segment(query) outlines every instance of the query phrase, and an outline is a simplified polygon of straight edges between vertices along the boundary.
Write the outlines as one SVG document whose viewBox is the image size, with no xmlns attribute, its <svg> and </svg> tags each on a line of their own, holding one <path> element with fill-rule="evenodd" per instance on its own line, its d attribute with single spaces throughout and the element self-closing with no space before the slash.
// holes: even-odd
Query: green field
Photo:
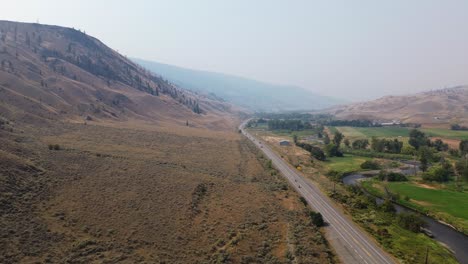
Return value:
<svg viewBox="0 0 468 264">
<path fill-rule="evenodd" d="M 392 137 L 409 137 L 409 129 L 400 127 L 335 127 L 347 137 L 351 139 L 361 138 L 380 137 L 385 137 L 389 138 Z"/>
<path fill-rule="evenodd" d="M 329 127 L 330 131 L 334 131 L 338 130 L 344 134 L 348 138 L 352 139 L 376 137 L 384 137 L 388 138 L 401 137 L 408 137 L 411 128 L 399 127 Z M 457 131 L 448 129 L 438 128 L 423 128 L 419 130 L 424 132 L 429 136 L 463 140 L 468 138 L 468 131 Z"/>
<path fill-rule="evenodd" d="M 325 163 L 331 170 L 334 170 L 340 172 L 350 172 L 363 170 L 359 167 L 363 162 L 367 160 L 371 160 L 371 158 L 356 156 L 350 155 L 346 155 L 343 157 L 332 157 L 328 159 Z"/>
<path fill-rule="evenodd" d="M 400 202 L 405 205 L 421 211 L 426 211 L 451 224 L 468 233 L 468 192 L 459 192 L 443 189 L 431 189 L 422 187 L 412 182 L 390 182 L 385 184 L 391 192 L 399 194 L 401 199 Z M 379 196 L 382 196 L 382 192 L 377 188 L 375 188 L 376 184 L 381 185 L 384 183 L 377 181 L 376 180 L 363 182 L 363 186 L 370 192 Z M 403 199 L 404 196 L 410 197 L 409 202 Z"/>
<path fill-rule="evenodd" d="M 317 131 L 313 129 L 308 129 L 306 130 L 295 131 L 287 130 L 269 130 L 274 134 L 284 136 L 291 136 L 296 135 L 299 137 L 315 135 L 317 134 Z"/>
<path fill-rule="evenodd" d="M 436 128 L 426 128 L 421 130 L 430 136 L 441 137 L 464 140 L 468 139 L 468 131 L 459 131 L 446 129 Z"/>
<path fill-rule="evenodd" d="M 454 216 L 468 220 L 468 193 L 464 192 L 458 192 L 447 190 L 435 189 L 431 189 L 417 186 L 413 183 L 405 182 L 391 182 L 387 185 L 390 191 L 404 195 L 409 196 L 411 199 L 424 202 L 426 207 L 438 211 L 442 211 Z"/>
</svg>

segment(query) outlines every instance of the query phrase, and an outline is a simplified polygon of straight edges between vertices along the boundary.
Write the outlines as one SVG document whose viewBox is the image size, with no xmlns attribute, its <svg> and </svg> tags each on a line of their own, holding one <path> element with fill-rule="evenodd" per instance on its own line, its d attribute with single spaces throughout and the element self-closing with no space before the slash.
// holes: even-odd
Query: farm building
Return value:
<svg viewBox="0 0 468 264">
<path fill-rule="evenodd" d="M 280 146 L 290 146 L 290 142 L 287 140 L 281 140 L 279 143 Z"/>
</svg>

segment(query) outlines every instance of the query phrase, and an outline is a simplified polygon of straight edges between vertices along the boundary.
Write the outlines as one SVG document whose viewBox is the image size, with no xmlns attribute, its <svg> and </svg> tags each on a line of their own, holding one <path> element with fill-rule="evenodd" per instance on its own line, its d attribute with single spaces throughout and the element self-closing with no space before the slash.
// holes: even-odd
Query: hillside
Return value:
<svg viewBox="0 0 468 264">
<path fill-rule="evenodd" d="M 8 22 L 0 22 L 0 168 L 0 263 L 289 263 L 290 257 L 299 263 L 335 263 L 335 258 L 321 231 L 310 224 L 307 212 L 296 194 L 249 142 L 238 133 L 239 111 L 227 103 L 179 88 L 147 72 L 96 39 L 76 30 L 54 26 Z"/>
<path fill-rule="evenodd" d="M 141 65 L 149 70 L 166 78 L 171 82 L 179 86 L 190 90 L 212 94 L 234 104 L 248 108 L 254 111 L 284 111 L 293 110 L 320 109 L 341 103 L 343 102 L 333 98 L 322 96 L 296 86 L 287 86 L 270 84 L 249 79 L 220 73 L 194 70 L 138 59 L 132 59 L 137 63 Z"/>
<path fill-rule="evenodd" d="M 122 121 L 136 119 L 152 122 L 159 121 L 190 120 L 195 124 L 206 122 L 210 117 L 222 115 L 232 110 L 230 105 L 178 88 L 159 77 L 151 74 L 94 38 L 74 29 L 34 24 L 0 21 L 0 94 L 0 111 L 5 118 L 28 122 L 54 120 L 58 119 L 79 122 L 104 120 Z"/>
<path fill-rule="evenodd" d="M 346 105 L 339 106 L 329 109 L 329 113 L 335 114 L 338 118 L 351 119 L 355 119 L 362 118 L 378 120 L 399 120 L 403 122 L 410 122 L 426 124 L 449 124 L 454 122 L 468 124 L 468 107 L 466 103 L 468 100 L 468 86 L 460 86 L 456 87 L 425 92 L 404 96 L 386 96 L 376 100 Z"/>
</svg>

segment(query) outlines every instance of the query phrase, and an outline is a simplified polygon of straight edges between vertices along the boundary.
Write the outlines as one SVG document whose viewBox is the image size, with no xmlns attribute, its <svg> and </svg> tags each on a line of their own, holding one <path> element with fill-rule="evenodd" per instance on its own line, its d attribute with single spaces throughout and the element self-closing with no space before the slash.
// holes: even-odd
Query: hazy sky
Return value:
<svg viewBox="0 0 468 264">
<path fill-rule="evenodd" d="M 324 94 L 352 100 L 372 98 L 388 94 L 399 94 L 439 88 L 461 84 L 468 84 L 468 0 L 403 0 L 375 1 L 345 0 L 341 1 L 285 0 L 169 0 L 165 1 L 143 0 L 122 1 L 88 0 L 73 1 L 61 0 L 15 0 L 0 2 L 0 19 L 61 25 L 84 30 L 125 55 L 191 68 L 228 73 L 275 83 L 297 85 Z"/>
</svg>

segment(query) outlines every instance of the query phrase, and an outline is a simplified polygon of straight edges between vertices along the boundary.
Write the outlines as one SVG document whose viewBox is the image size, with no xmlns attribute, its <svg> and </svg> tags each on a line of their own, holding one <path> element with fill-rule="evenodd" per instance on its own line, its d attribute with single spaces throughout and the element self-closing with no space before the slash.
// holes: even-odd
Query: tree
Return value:
<svg viewBox="0 0 468 264">
<path fill-rule="evenodd" d="M 324 135 L 324 139 L 323 140 L 324 144 L 328 145 L 329 143 L 330 145 L 330 139 L 328 133 L 325 132 Z"/>
<path fill-rule="evenodd" d="M 369 144 L 369 141 L 366 139 L 358 139 L 360 140 L 355 140 L 352 144 L 353 149 L 366 149 Z"/>
<path fill-rule="evenodd" d="M 321 213 L 317 212 L 310 211 L 309 214 L 310 217 L 313 224 L 318 227 L 322 227 L 324 225 L 324 221 L 322 216 Z"/>
<path fill-rule="evenodd" d="M 312 156 L 318 160 L 322 161 L 326 160 L 326 157 L 324 153 L 320 148 L 316 147 L 312 147 L 310 152 Z"/>
<path fill-rule="evenodd" d="M 334 134 L 334 136 L 333 141 L 335 145 L 339 148 L 344 137 L 344 136 L 341 132 L 337 131 Z"/>
<path fill-rule="evenodd" d="M 414 213 L 405 212 L 401 212 L 397 217 L 397 222 L 400 226 L 413 232 L 420 232 L 421 228 L 421 227 L 425 226 L 426 223 L 422 220 L 420 216 Z"/>
<path fill-rule="evenodd" d="M 416 129 L 412 129 L 409 135 L 410 137 L 408 143 L 416 149 L 418 149 L 423 146 L 430 146 L 430 141 L 424 133 Z"/>
<path fill-rule="evenodd" d="M 364 162 L 360 165 L 361 169 L 377 170 L 381 168 L 380 164 L 377 163 L 377 162 L 369 160 L 368 160 Z"/>
<path fill-rule="evenodd" d="M 449 147 L 448 148 L 448 144 L 444 143 L 441 139 L 437 139 L 432 143 L 434 144 L 432 144 L 434 148 L 438 151 L 447 151 Z"/>
<path fill-rule="evenodd" d="M 385 199 L 383 203 L 379 206 L 382 211 L 389 213 L 395 213 L 396 211 L 396 210 L 393 204 L 389 199 Z"/>
<path fill-rule="evenodd" d="M 464 181 L 468 181 L 468 157 L 465 157 L 465 158 L 459 161 L 455 164 L 456 170 L 458 174 Z"/>
<path fill-rule="evenodd" d="M 351 147 L 350 146 L 350 142 L 348 138 L 345 138 L 344 143 L 347 148 Z"/>
<path fill-rule="evenodd" d="M 430 168 L 429 168 L 427 172 L 423 174 L 423 179 L 426 181 L 430 181 L 445 182 L 449 180 L 450 171 L 445 167 L 441 165 L 437 165 Z"/>
<path fill-rule="evenodd" d="M 421 164 L 420 165 L 420 169 L 424 172 L 428 169 L 430 162 L 432 159 L 432 152 L 428 147 L 424 146 L 419 149 L 419 159 Z"/>
<path fill-rule="evenodd" d="M 385 145 L 384 147 L 383 141 L 380 140 L 375 137 L 372 137 L 371 140 L 371 149 L 377 152 L 383 152 Z"/>
<path fill-rule="evenodd" d="M 293 141 L 297 146 L 298 138 L 298 137 L 295 133 L 293 136 Z"/>
<path fill-rule="evenodd" d="M 459 150 L 462 156 L 468 154 L 468 140 L 462 140 L 459 144 Z"/>
<path fill-rule="evenodd" d="M 201 110 L 199 106 L 198 102 L 197 102 L 194 107 L 193 109 L 193 113 L 194 112 L 197 114 L 201 114 Z"/>
<path fill-rule="evenodd" d="M 338 146 L 332 143 L 325 146 L 325 151 L 328 157 L 343 157 L 343 153 L 339 150 Z"/>
<path fill-rule="evenodd" d="M 375 137 L 372 137 L 371 142 L 371 149 L 377 152 L 384 152 L 393 153 L 400 154 L 403 147 L 403 142 L 396 140 L 398 139 L 391 140 L 383 139 L 379 139 Z"/>
</svg>

